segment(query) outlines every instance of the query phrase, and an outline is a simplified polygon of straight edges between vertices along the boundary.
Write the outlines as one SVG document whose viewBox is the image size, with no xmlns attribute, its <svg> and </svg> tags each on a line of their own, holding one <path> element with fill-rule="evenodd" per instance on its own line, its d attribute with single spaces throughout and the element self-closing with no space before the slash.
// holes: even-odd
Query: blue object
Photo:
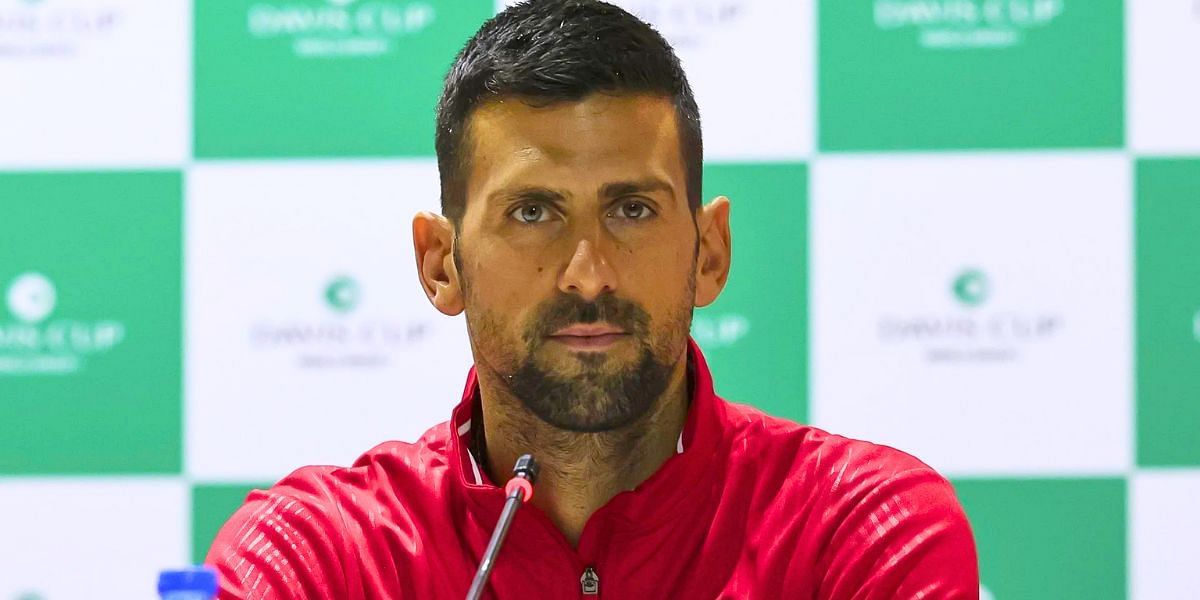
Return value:
<svg viewBox="0 0 1200 600">
<path fill-rule="evenodd" d="M 158 581 L 158 592 L 162 600 L 210 600 L 215 597 L 218 589 L 217 573 L 212 569 L 204 566 L 199 566 L 178 570 L 167 570 L 160 573 Z"/>
</svg>

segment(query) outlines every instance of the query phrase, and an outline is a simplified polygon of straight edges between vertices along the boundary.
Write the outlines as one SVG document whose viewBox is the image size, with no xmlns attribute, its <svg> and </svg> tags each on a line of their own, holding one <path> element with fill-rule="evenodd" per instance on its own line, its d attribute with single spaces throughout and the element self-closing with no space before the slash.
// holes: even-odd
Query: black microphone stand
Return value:
<svg viewBox="0 0 1200 600">
<path fill-rule="evenodd" d="M 532 497 L 533 485 L 537 476 L 538 467 L 532 455 L 526 454 L 519 457 L 513 469 L 513 476 L 505 486 L 506 500 L 504 507 L 467 595 L 467 600 L 479 600 L 486 586 L 500 548 L 505 538 L 518 509 Z"/>
</svg>

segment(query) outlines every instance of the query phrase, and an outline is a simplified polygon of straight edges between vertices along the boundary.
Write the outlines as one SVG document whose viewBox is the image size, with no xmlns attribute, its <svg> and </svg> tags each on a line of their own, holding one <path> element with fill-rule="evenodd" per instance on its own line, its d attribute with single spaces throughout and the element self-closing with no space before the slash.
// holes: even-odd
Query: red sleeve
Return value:
<svg viewBox="0 0 1200 600">
<path fill-rule="evenodd" d="M 246 502 L 221 529 L 209 551 L 205 563 L 218 571 L 220 586 L 218 600 L 310 600 L 347 598 L 341 559 L 340 512 L 317 475 L 300 470 L 267 491 L 257 490 L 251 493 Z"/>
<path fill-rule="evenodd" d="M 976 550 L 971 529 L 950 483 L 927 466 L 920 466 L 885 475 L 867 475 L 849 483 L 836 502 L 841 505 L 831 513 L 845 515 L 834 531 L 822 564 L 824 574 L 818 596 L 821 600 L 979 599 L 979 576 Z"/>
</svg>

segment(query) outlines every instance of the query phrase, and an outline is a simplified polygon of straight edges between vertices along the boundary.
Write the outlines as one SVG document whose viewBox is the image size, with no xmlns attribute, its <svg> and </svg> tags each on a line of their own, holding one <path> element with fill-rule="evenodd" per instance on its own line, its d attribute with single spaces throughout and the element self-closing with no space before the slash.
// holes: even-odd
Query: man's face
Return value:
<svg viewBox="0 0 1200 600">
<path fill-rule="evenodd" d="M 473 349 L 479 367 L 493 370 L 508 389 L 541 419 L 559 428 L 577 431 L 602 431 L 624 426 L 646 413 L 665 389 L 684 356 L 695 298 L 697 235 L 695 222 L 686 197 L 685 175 L 674 108 L 667 99 L 640 95 L 614 96 L 596 94 L 577 101 L 534 107 L 515 99 L 486 103 L 471 116 L 467 199 L 454 250 Z"/>
</svg>

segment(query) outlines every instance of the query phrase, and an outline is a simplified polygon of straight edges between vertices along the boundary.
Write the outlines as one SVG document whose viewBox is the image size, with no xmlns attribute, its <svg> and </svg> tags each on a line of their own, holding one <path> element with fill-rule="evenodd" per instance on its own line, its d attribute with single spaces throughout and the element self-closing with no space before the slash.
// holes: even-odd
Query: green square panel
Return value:
<svg viewBox="0 0 1200 600">
<path fill-rule="evenodd" d="M 457 52 L 495 8 L 491 0 L 263 0 L 251 1 L 195 0 L 195 81 L 195 155 L 202 158 L 243 157 L 433 156 L 434 112 L 443 77 Z"/>
<path fill-rule="evenodd" d="M 192 488 L 192 509 L 191 520 L 192 542 L 192 554 L 191 559 L 194 564 L 202 563 L 213 541 L 221 528 L 237 509 L 243 505 L 248 494 L 255 489 L 268 489 L 271 484 L 265 483 L 257 484 L 205 484 L 197 485 Z"/>
<path fill-rule="evenodd" d="M 823 151 L 982 148 L 1120 147 L 1124 141 L 1123 5 L 1120 0 L 964 0 L 949 2 L 915 0 L 819 0 L 818 82 L 819 146 Z"/>
<path fill-rule="evenodd" d="M 799 421 L 807 419 L 807 166 L 799 163 L 782 164 L 707 165 L 703 180 L 707 196 L 723 195 L 730 197 L 733 258 L 730 277 L 720 298 L 710 306 L 696 311 L 692 330 L 711 367 L 717 392 L 727 399 L 755 405 L 772 414 Z"/>
<path fill-rule="evenodd" d="M 1137 414 L 1138 464 L 1148 466 L 1200 466 L 1200 355 L 1200 159 L 1139 160 L 1136 173 L 1136 308 Z"/>
<path fill-rule="evenodd" d="M 1126 598 L 1126 483 L 1123 479 L 964 479 L 953 482 L 957 493 L 971 523 L 977 543 L 983 592 L 981 598 L 992 599 L 1020 598 L 1030 600 L 1076 598 L 1102 600 Z"/>
<path fill-rule="evenodd" d="M 0 369 L 0 463 L 1 474 L 176 473 L 181 470 L 181 246 L 182 176 L 177 172 L 123 173 L 50 173 L 0 174 L 0 222 L 10 234 L 0 244 Z"/>
</svg>

